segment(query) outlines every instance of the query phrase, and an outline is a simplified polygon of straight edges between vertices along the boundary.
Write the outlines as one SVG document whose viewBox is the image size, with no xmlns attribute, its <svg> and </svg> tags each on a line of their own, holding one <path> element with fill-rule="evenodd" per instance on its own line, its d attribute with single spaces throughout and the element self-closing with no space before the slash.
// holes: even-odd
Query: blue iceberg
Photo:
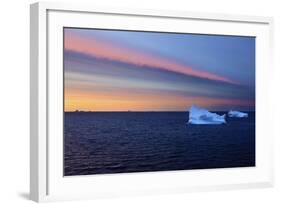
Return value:
<svg viewBox="0 0 281 205">
<path fill-rule="evenodd" d="M 225 114 L 223 115 L 219 115 L 215 113 L 210 112 L 206 109 L 195 106 L 191 106 L 190 110 L 189 111 L 189 117 L 188 124 L 217 124 L 215 125 L 221 124 L 225 124 L 226 122 L 225 118 Z"/>
<path fill-rule="evenodd" d="M 228 113 L 228 116 L 231 117 L 243 118 L 248 117 L 248 114 L 243 112 L 230 110 Z"/>
</svg>

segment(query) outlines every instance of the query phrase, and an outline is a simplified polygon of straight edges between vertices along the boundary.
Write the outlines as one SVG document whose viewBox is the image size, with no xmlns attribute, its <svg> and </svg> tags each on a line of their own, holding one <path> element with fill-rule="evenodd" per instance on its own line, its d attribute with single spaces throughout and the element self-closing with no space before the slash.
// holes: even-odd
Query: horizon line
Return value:
<svg viewBox="0 0 281 205">
<path fill-rule="evenodd" d="M 189 110 L 122 110 L 106 111 L 92 111 L 78 110 L 74 110 L 72 111 L 63 111 L 66 113 L 79 113 L 100 112 L 189 112 Z M 236 109 L 231 109 L 227 110 L 208 110 L 210 111 L 223 112 L 227 112 L 231 110 L 238 110 Z M 251 110 L 237 109 L 240 111 L 249 112 L 253 112 L 257 111 L 255 109 Z"/>
</svg>

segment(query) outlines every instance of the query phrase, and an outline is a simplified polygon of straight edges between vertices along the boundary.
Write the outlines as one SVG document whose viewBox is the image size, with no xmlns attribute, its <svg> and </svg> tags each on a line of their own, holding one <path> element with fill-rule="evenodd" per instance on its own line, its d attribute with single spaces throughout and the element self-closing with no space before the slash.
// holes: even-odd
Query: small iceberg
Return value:
<svg viewBox="0 0 281 205">
<path fill-rule="evenodd" d="M 190 110 L 189 111 L 189 119 L 188 124 L 225 124 L 226 122 L 225 118 L 225 114 L 221 116 L 215 113 L 210 112 L 206 109 L 195 106 L 191 106 Z"/>
<path fill-rule="evenodd" d="M 228 113 L 228 116 L 231 117 L 243 118 L 248 117 L 248 114 L 243 112 L 230 110 Z"/>
</svg>

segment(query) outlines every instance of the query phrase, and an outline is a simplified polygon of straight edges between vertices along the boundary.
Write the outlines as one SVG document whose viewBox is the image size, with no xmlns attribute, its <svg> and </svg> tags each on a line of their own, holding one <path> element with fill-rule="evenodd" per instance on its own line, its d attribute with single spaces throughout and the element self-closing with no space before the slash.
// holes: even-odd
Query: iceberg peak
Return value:
<svg viewBox="0 0 281 205">
<path fill-rule="evenodd" d="M 189 117 L 188 124 L 224 124 L 226 123 L 225 118 L 225 114 L 223 115 L 219 115 L 215 113 L 209 112 L 207 109 L 192 105 L 189 111 Z"/>
</svg>

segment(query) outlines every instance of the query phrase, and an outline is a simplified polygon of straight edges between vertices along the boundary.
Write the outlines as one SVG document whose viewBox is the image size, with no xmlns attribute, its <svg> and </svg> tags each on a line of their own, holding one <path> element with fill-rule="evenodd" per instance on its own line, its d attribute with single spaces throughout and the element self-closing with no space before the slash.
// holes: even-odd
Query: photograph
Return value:
<svg viewBox="0 0 281 205">
<path fill-rule="evenodd" d="M 63 27 L 63 137 L 63 175 L 68 176 L 146 172 L 251 167 L 256 167 L 256 77 L 256 36 L 247 36 L 189 33 L 131 30 L 120 30 L 93 28 Z"/>
</svg>

